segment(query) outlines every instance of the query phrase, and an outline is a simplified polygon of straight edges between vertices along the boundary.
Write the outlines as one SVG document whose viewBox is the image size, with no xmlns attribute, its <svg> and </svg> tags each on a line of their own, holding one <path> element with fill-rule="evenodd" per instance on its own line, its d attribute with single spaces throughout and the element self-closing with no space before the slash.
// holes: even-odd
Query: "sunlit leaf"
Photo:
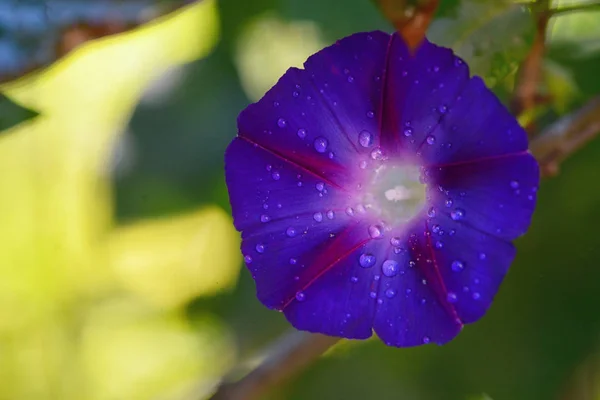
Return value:
<svg viewBox="0 0 600 400">
<path fill-rule="evenodd" d="M 169 307 L 179 306 L 198 296 L 209 295 L 228 289 L 237 281 L 241 259 L 239 252 L 239 236 L 233 227 L 231 219 L 225 212 L 217 208 L 210 208 L 191 214 L 141 222 L 115 230 L 111 235 L 109 254 L 112 266 L 123 285 L 127 288 L 160 306 Z"/>
<path fill-rule="evenodd" d="M 130 400 L 181 399 L 188 398 L 191 393 L 212 385 L 232 364 L 235 353 L 235 347 L 231 336 L 224 326 L 215 319 L 208 316 L 194 323 L 194 327 L 179 313 L 164 315 L 156 312 L 137 302 L 126 299 L 116 299 L 95 307 L 86 316 L 82 331 L 81 356 L 87 387 L 86 399 L 99 400 L 126 399 Z"/>
<path fill-rule="evenodd" d="M 4 131 L 23 122 L 33 118 L 38 115 L 38 113 L 15 103 L 10 99 L 0 92 L 0 134 Z"/>
<path fill-rule="evenodd" d="M 483 77 L 489 86 L 494 86 L 516 71 L 520 63 L 526 55 L 534 35 L 534 24 L 529 12 L 525 7 L 503 0 L 488 1 L 474 0 L 463 0 L 458 9 L 456 17 L 435 20 L 430 27 L 428 33 L 428 38 L 437 44 L 453 48 L 457 54 L 466 60 L 473 74 Z"/>
</svg>

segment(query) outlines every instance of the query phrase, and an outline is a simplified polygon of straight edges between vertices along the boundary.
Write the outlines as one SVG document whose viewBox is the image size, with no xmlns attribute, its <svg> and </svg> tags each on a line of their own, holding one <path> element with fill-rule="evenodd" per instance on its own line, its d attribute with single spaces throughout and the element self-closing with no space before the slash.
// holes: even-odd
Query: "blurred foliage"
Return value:
<svg viewBox="0 0 600 400">
<path fill-rule="evenodd" d="M 14 103 L 11 99 L 0 93 L 0 134 L 5 132 L 12 127 L 37 116 L 38 113 Z"/>
<path fill-rule="evenodd" d="M 39 111 L 41 115 L 0 134 L 0 355 L 0 399 L 201 399 L 227 368 L 256 354 L 261 347 L 290 327 L 281 314 L 267 310 L 258 302 L 249 272 L 240 269 L 239 239 L 232 226 L 223 174 L 223 151 L 236 132 L 236 114 L 263 94 L 290 65 L 300 65 L 310 53 L 356 31 L 391 30 L 370 0 L 224 0 L 199 2 L 133 30 L 82 45 L 48 69 L 7 84 L 1 88 L 14 103 Z M 594 228 L 600 224 L 600 193 L 596 187 L 600 142 L 594 142 L 565 164 L 559 176 L 544 183 L 531 232 L 518 241 L 519 255 L 487 316 L 448 345 L 401 349 L 388 348 L 377 341 L 344 341 L 294 381 L 272 394 L 272 399 L 444 399 L 545 400 L 555 398 L 572 382 L 578 384 L 579 363 L 594 359 L 600 334 L 600 316 L 597 312 L 600 272 L 596 265 L 600 255 Z M 509 97 L 514 75 L 529 46 L 534 25 L 529 14 L 519 6 L 493 0 L 443 0 L 430 33 L 430 40 L 453 46 L 504 100 Z M 597 14 L 575 12 L 552 18 L 541 93 L 548 98 L 534 113 L 540 128 L 600 93 L 600 52 Z M 69 9 L 86 11 L 90 2 L 71 0 Z M 551 2 L 553 7 L 575 3 L 563 0 Z M 26 0 L 18 4 L 41 4 L 43 0 Z M 0 65 L 4 55 L 0 40 Z"/>
<path fill-rule="evenodd" d="M 488 86 L 495 86 L 508 76 L 516 72 L 520 61 L 523 60 L 532 42 L 535 29 L 534 22 L 526 8 L 506 0 L 498 0 L 494 2 L 475 0 L 462 0 L 455 17 L 439 18 L 433 22 L 428 31 L 429 39 L 438 44 L 453 48 L 459 56 L 463 58 L 469 66 L 472 74 L 482 76 Z"/>
</svg>

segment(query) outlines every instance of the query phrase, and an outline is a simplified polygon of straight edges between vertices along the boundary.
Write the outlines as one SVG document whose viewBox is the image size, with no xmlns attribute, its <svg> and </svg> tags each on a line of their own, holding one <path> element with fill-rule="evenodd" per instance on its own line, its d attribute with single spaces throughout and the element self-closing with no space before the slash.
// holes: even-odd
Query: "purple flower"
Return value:
<svg viewBox="0 0 600 400">
<path fill-rule="evenodd" d="M 376 32 L 354 34 L 308 58 L 303 70 L 291 68 L 261 100 L 245 109 L 238 118 L 239 133 L 226 151 L 226 174 L 235 225 L 242 233 L 242 251 L 257 286 L 257 296 L 267 307 L 282 311 L 296 328 L 336 336 L 365 339 L 374 332 L 389 346 L 412 346 L 430 342 L 445 343 L 455 337 L 464 325 L 484 316 L 516 252 L 511 241 L 526 231 L 534 209 L 539 178 L 537 163 L 528 152 L 526 133 L 478 76 L 470 78 L 467 65 L 449 50 L 425 41 L 412 56 L 400 36 Z"/>
</svg>

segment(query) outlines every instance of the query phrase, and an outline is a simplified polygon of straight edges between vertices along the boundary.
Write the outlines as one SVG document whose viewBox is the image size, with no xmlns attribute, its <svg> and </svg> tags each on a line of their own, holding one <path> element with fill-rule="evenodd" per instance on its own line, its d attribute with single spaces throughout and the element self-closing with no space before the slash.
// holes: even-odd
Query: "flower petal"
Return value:
<svg viewBox="0 0 600 400">
<path fill-rule="evenodd" d="M 404 42 L 394 33 L 386 75 L 384 110 L 382 134 L 385 142 L 384 150 L 391 155 L 400 151 L 414 154 L 428 138 L 446 114 L 453 106 L 469 79 L 469 70 L 465 63 L 453 54 L 450 49 L 439 47 L 425 40 L 418 49 L 414 56 L 409 56 Z"/>
<path fill-rule="evenodd" d="M 261 100 L 251 105 L 240 114 L 238 121 L 239 136 L 289 160 L 340 185 L 352 178 L 348 172 L 358 168 L 360 159 L 356 156 L 361 153 L 364 158 L 369 154 L 377 139 L 378 121 L 374 113 L 381 101 L 382 77 L 387 46 L 390 36 L 381 31 L 350 36 L 310 57 L 305 64 L 305 70 L 291 68 Z M 360 140 L 368 134 L 370 138 Z"/>
<path fill-rule="evenodd" d="M 511 243 L 476 230 L 461 224 L 445 214 L 439 213 L 428 222 L 431 235 L 429 239 L 433 253 L 433 259 L 444 283 L 446 299 L 452 304 L 459 318 L 465 323 L 471 323 L 481 318 L 490 306 L 497 291 L 515 255 L 515 248 Z"/>
<path fill-rule="evenodd" d="M 528 146 L 526 133 L 516 120 L 499 100 L 485 85 L 479 77 L 473 77 L 462 92 L 459 98 L 431 134 L 432 140 L 423 145 L 420 150 L 425 165 L 439 165 L 475 161 L 505 155 L 525 152 Z"/>
<path fill-rule="evenodd" d="M 539 183 L 539 169 L 537 161 L 527 152 L 483 160 L 485 161 L 426 168 L 426 174 L 432 183 L 430 193 L 435 211 L 444 213 L 461 224 L 506 240 L 511 240 L 525 233 L 530 224 L 536 201 L 536 194 Z"/>
</svg>

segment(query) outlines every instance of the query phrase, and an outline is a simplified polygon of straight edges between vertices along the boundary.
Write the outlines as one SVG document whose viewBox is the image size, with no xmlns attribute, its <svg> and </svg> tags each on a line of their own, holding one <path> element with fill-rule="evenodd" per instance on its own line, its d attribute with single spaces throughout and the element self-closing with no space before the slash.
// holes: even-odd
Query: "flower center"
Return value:
<svg viewBox="0 0 600 400">
<path fill-rule="evenodd" d="M 381 164 L 374 172 L 371 181 L 365 188 L 363 200 L 366 209 L 371 211 L 381 218 L 386 225 L 396 226 L 407 222 L 417 215 L 424 208 L 426 200 L 426 185 L 419 180 L 420 174 L 419 167 L 408 165 L 397 165 Z"/>
</svg>

